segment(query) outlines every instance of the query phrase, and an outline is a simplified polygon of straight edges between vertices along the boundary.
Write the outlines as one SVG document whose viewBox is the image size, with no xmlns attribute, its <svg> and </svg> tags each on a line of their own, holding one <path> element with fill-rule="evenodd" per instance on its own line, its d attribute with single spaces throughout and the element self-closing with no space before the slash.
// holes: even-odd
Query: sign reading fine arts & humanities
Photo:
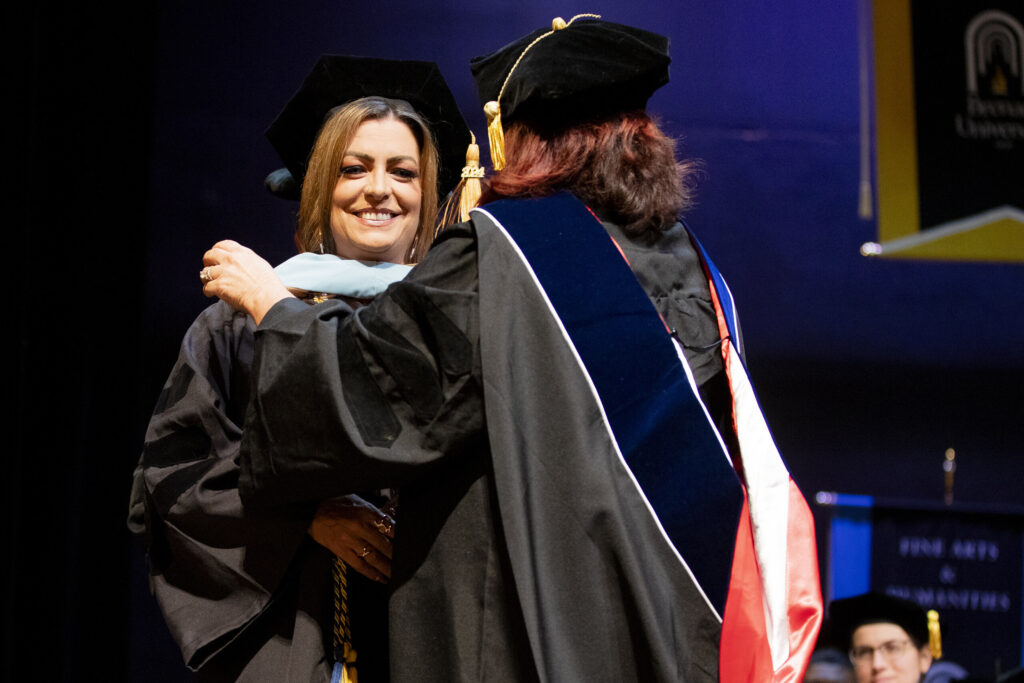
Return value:
<svg viewBox="0 0 1024 683">
<path fill-rule="evenodd" d="M 975 675 L 991 675 L 997 667 L 1005 670 L 1019 664 L 1021 651 L 1022 547 L 1022 518 L 1015 515 L 977 514 L 875 507 L 871 547 L 871 585 L 873 590 L 915 601 L 924 608 L 938 610 L 944 631 L 943 643 L 944 657 L 964 666 Z"/>
<path fill-rule="evenodd" d="M 879 241 L 862 247 L 864 254 L 924 259 L 1024 262 L 1024 4 L 1019 0 L 996 2 L 964 0 L 874 0 L 872 22 L 874 43 L 876 188 Z"/>
</svg>

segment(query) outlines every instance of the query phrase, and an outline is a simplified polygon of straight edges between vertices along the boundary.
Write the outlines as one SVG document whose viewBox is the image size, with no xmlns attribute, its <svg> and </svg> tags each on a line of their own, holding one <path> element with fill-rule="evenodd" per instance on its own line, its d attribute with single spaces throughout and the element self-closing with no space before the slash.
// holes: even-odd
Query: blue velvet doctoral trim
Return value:
<svg viewBox="0 0 1024 683">
<path fill-rule="evenodd" d="M 661 318 L 614 243 L 598 220 L 574 196 L 563 194 L 541 199 L 500 201 L 488 204 L 485 209 L 501 224 L 522 251 L 562 323 L 595 386 L 622 455 L 666 533 L 720 616 L 724 612 L 738 521 L 743 501 L 742 489 L 721 442 L 683 368 L 677 350 Z"/>
<path fill-rule="evenodd" d="M 691 242 L 697 249 L 709 279 L 714 285 L 719 301 L 721 310 L 726 322 L 733 345 L 742 352 L 741 341 L 736 328 L 736 313 L 731 293 L 722 275 L 713 262 L 703 246 L 688 229 Z"/>
</svg>

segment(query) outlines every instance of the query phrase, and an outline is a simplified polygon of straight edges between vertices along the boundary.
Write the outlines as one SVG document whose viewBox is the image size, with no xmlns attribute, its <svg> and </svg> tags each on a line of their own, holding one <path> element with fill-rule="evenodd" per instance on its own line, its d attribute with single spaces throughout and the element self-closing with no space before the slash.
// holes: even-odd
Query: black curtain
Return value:
<svg viewBox="0 0 1024 683">
<path fill-rule="evenodd" d="M 148 148 L 151 128 L 156 3 L 88 3 L 56 2 L 7 7 L 7 110 L 14 115 L 5 134 L 8 166 L 6 234 L 16 241 L 5 259 L 15 267 L 7 289 L 8 301 L 17 308 L 17 389 L 9 403 L 3 503 L 5 511 L 3 642 L 1 680 L 126 680 L 131 541 L 124 525 L 131 471 L 153 397 L 140 397 L 141 329 L 147 217 Z"/>
</svg>

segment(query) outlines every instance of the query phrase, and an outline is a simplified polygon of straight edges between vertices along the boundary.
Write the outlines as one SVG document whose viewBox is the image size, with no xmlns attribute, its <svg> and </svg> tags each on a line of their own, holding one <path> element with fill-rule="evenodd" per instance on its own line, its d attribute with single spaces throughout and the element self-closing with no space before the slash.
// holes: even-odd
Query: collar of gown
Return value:
<svg viewBox="0 0 1024 683">
<path fill-rule="evenodd" d="M 319 292 L 363 299 L 373 298 L 384 291 L 390 284 L 402 280 L 413 266 L 384 262 L 362 261 L 343 259 L 335 255 L 306 252 L 297 255 L 276 266 L 275 271 L 287 288 Z"/>
</svg>

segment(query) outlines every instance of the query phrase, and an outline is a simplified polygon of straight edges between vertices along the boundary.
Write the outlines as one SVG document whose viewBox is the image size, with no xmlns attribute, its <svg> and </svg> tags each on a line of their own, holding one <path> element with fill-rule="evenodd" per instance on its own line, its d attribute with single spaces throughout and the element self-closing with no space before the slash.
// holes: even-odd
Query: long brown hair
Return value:
<svg viewBox="0 0 1024 683">
<path fill-rule="evenodd" d="M 664 134 L 643 110 L 615 114 L 561 128 L 552 128 L 539 119 L 513 121 L 505 131 L 506 167 L 490 179 L 490 193 L 484 198 L 545 196 L 563 190 L 570 191 L 605 218 L 617 223 L 632 234 L 665 230 L 677 221 L 679 213 L 691 205 L 695 178 L 699 168 L 695 161 L 677 162 L 675 155 L 675 141 Z"/>
<path fill-rule="evenodd" d="M 332 199 L 344 155 L 359 126 L 366 120 L 397 119 L 408 126 L 418 143 L 420 156 L 420 175 L 422 191 L 419 225 L 409 253 L 405 255 L 406 262 L 416 262 L 424 256 L 432 240 L 438 202 L 437 189 L 438 156 L 433 136 L 424 119 L 406 101 L 379 97 L 365 97 L 340 106 L 323 125 L 312 151 L 302 188 L 295 241 L 300 252 L 318 251 L 322 248 L 325 253 L 337 253 L 330 226 Z"/>
</svg>

